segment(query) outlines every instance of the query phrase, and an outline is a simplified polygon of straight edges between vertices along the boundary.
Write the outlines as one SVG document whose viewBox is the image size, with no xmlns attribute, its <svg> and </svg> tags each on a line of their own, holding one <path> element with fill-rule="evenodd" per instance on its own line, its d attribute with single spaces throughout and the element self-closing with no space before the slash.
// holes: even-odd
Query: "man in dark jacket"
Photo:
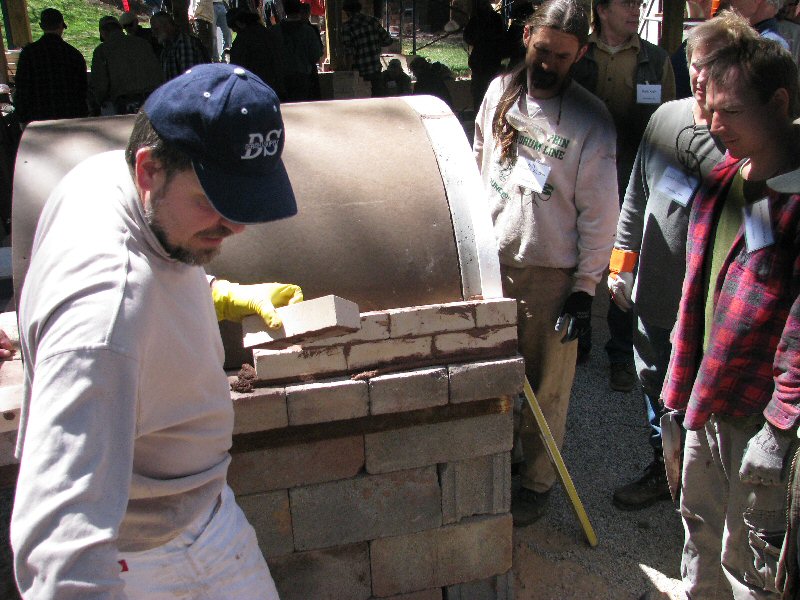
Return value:
<svg viewBox="0 0 800 600">
<path fill-rule="evenodd" d="M 261 24 L 258 15 L 245 8 L 235 8 L 228 11 L 227 16 L 227 22 L 230 29 L 237 34 L 231 46 L 230 55 L 230 63 L 244 67 L 255 74 L 271 87 L 282 101 L 286 101 L 286 87 L 285 83 L 286 63 L 286 58 L 280 29 L 273 26 L 268 28 Z"/>
<path fill-rule="evenodd" d="M 322 43 L 317 32 L 304 16 L 300 0 L 284 0 L 283 4 L 286 17 L 279 25 L 283 41 L 286 59 L 286 70 L 287 102 L 305 101 L 314 99 L 314 84 L 317 65 L 323 53 Z"/>
<path fill-rule="evenodd" d="M 44 33 L 41 38 L 25 47 L 20 54 L 16 75 L 16 93 L 14 98 L 17 112 L 21 122 L 25 123 L 36 120 L 42 120 L 84 117 L 88 115 L 87 96 L 88 85 L 86 63 L 80 52 L 62 39 L 63 33 L 67 26 L 60 11 L 52 8 L 47 8 L 41 12 L 40 25 Z"/>
</svg>

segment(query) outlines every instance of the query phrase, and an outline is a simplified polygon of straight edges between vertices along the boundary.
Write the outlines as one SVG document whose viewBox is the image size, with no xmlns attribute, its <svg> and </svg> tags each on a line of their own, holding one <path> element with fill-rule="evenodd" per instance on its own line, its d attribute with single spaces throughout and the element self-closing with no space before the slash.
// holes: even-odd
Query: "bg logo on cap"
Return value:
<svg viewBox="0 0 800 600">
<path fill-rule="evenodd" d="M 239 158 L 246 159 L 252 159 L 257 157 L 263 153 L 264 156 L 272 156 L 277 152 L 279 140 L 283 130 L 272 130 L 265 136 L 259 133 L 249 133 L 249 141 L 245 146 L 245 153 Z"/>
</svg>

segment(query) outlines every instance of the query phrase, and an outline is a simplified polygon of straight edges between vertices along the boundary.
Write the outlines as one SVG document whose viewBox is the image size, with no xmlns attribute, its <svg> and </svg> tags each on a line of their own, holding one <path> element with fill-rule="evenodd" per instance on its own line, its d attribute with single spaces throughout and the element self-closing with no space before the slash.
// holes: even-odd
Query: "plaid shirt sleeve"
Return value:
<svg viewBox="0 0 800 600">
<path fill-rule="evenodd" d="M 787 210 L 781 213 L 777 228 L 786 230 L 789 235 L 793 234 L 793 261 L 790 279 L 787 283 L 790 290 L 790 296 L 793 300 L 778 341 L 773 365 L 774 389 L 772 396 L 764 412 L 765 417 L 774 425 L 782 430 L 793 427 L 800 417 L 800 289 L 800 225 L 800 196 L 794 194 L 788 202 Z"/>
<path fill-rule="evenodd" d="M 687 271 L 673 342 L 673 351 L 662 397 L 667 408 L 686 411 L 684 424 L 687 429 L 699 429 L 712 413 L 738 417 L 763 413 L 768 420 L 781 429 L 792 427 L 800 415 L 800 260 L 800 195 L 769 193 L 770 214 L 775 244 L 748 253 L 742 230 L 738 235 L 724 263 L 718 280 L 713 283 L 716 307 L 713 323 L 704 324 L 704 299 L 703 270 L 715 219 L 740 163 L 728 156 L 707 179 L 693 201 L 687 244 Z M 708 325 L 711 329 L 708 349 L 702 353 L 703 332 Z"/>
</svg>

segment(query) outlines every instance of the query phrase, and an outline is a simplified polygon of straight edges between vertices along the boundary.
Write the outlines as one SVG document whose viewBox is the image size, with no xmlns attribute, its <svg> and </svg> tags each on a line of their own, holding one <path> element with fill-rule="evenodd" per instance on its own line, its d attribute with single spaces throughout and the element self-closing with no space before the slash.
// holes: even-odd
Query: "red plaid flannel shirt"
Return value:
<svg viewBox="0 0 800 600">
<path fill-rule="evenodd" d="M 703 355 L 704 305 L 703 273 L 714 223 L 741 162 L 727 156 L 708 176 L 693 201 L 687 240 L 687 269 L 677 323 L 673 335 L 673 350 L 662 396 L 667 408 L 686 411 L 684 426 L 692 431 L 701 428 L 712 413 L 733 416 L 747 416 L 761 413 L 779 429 L 792 428 L 800 415 L 800 208 L 800 194 L 782 194 L 769 190 L 770 213 L 775 243 L 758 251 L 747 253 L 742 227 L 714 285 L 716 308 L 707 352 Z"/>
</svg>

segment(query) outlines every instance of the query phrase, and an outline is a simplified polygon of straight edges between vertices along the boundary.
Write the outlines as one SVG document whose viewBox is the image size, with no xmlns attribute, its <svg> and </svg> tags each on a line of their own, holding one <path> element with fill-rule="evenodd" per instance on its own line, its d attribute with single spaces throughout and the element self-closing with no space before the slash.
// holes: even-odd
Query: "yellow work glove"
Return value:
<svg viewBox="0 0 800 600">
<path fill-rule="evenodd" d="M 268 283 L 248 285 L 242 285 L 223 280 L 215 279 L 212 285 L 212 296 L 218 320 L 227 320 L 239 322 L 246 316 L 253 314 L 260 315 L 269 328 L 278 328 L 283 324 L 274 309 L 304 300 L 301 288 L 295 284 L 273 283 Z"/>
<path fill-rule="evenodd" d="M 612 299 L 617 306 L 624 311 L 628 311 L 632 306 L 632 302 L 631 298 L 633 283 L 633 272 L 638 260 L 638 253 L 617 248 L 613 248 L 610 261 L 607 285 Z"/>
</svg>

